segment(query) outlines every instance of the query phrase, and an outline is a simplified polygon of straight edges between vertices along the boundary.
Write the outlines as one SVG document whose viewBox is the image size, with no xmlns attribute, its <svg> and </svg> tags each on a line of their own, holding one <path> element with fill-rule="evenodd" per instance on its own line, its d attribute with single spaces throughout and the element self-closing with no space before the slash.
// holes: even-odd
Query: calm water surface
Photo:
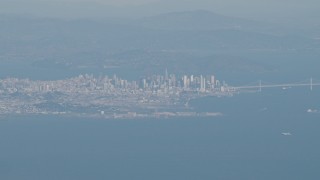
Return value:
<svg viewBox="0 0 320 180">
<path fill-rule="evenodd" d="M 307 109 L 320 109 L 320 89 L 310 92 L 306 88 L 285 90 L 277 89 L 255 94 L 243 94 L 230 98 L 210 98 L 197 100 L 192 103 L 197 111 L 218 111 L 224 113 L 223 117 L 209 118 L 185 118 L 163 119 L 125 120 L 103 120 L 77 119 L 41 116 L 33 117 L 14 117 L 0 118 L 0 179 L 7 180 L 85 180 L 90 179 L 135 180 L 154 179 L 158 180 L 215 179 L 238 179 L 251 180 L 320 179 L 320 134 L 320 113 L 307 113 Z M 283 136 L 282 132 L 290 132 L 292 136 Z"/>
</svg>

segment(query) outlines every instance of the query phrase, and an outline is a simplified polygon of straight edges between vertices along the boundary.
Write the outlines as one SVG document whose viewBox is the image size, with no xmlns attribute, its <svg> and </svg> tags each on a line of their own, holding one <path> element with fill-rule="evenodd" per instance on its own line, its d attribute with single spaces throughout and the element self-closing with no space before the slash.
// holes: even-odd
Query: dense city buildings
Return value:
<svg viewBox="0 0 320 180">
<path fill-rule="evenodd" d="M 9 78 L 0 80 L 0 114 L 58 114 L 89 115 L 100 116 L 112 118 L 147 116 L 154 115 L 152 116 L 201 115 L 198 113 L 192 112 L 188 106 L 188 102 L 192 99 L 205 96 L 213 96 L 232 95 L 226 83 L 221 83 L 212 75 L 208 76 L 198 75 L 188 75 L 178 76 L 174 74 L 169 74 L 167 69 L 163 75 L 154 75 L 142 78 L 133 82 L 114 75 L 110 77 L 106 76 L 95 77 L 87 74 L 63 80 L 47 81 L 37 81 L 26 79 Z M 204 115 L 215 115 L 215 113 L 207 113 Z"/>
<path fill-rule="evenodd" d="M 227 85 L 226 83 L 221 84 L 220 81 L 215 79 L 215 76 L 205 76 L 183 75 L 182 77 L 178 77 L 174 74 L 168 75 L 166 70 L 165 76 L 155 75 L 143 78 L 137 81 L 129 81 L 113 75 L 112 77 L 106 76 L 98 78 L 87 74 L 72 78 L 63 80 L 49 81 L 35 81 L 28 79 L 9 78 L 5 79 L 0 79 L 0 93 L 10 93 L 19 92 L 23 93 L 42 92 L 81 92 L 98 91 L 106 93 L 117 93 L 117 91 L 131 92 L 134 93 L 140 91 L 148 92 L 153 94 L 162 93 L 167 93 L 188 91 L 199 92 L 216 92 L 223 91 Z"/>
</svg>

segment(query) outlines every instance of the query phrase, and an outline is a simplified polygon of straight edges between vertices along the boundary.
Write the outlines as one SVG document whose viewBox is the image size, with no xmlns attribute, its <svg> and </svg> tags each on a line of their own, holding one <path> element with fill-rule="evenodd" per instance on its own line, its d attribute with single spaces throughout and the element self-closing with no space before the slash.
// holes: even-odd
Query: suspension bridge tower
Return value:
<svg viewBox="0 0 320 180">
<path fill-rule="evenodd" d="M 263 81 L 259 80 L 259 92 L 263 91 L 262 90 L 262 82 Z"/>
</svg>

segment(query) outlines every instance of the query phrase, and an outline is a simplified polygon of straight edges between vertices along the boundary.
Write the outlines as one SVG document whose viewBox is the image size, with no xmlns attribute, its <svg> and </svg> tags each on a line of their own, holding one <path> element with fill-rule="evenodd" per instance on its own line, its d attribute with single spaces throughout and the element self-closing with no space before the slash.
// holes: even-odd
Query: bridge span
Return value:
<svg viewBox="0 0 320 180">
<path fill-rule="evenodd" d="M 273 84 L 267 84 L 260 81 L 256 84 L 252 85 L 238 86 L 232 87 L 234 86 L 229 87 L 230 89 L 235 90 L 242 90 L 259 89 L 260 92 L 263 88 L 273 88 L 280 87 L 284 88 L 295 87 L 299 87 L 303 86 L 310 87 L 311 92 L 312 91 L 314 86 L 320 86 L 320 82 L 319 81 L 315 81 L 313 78 L 309 79 L 310 80 L 295 83 L 291 83 Z"/>
</svg>

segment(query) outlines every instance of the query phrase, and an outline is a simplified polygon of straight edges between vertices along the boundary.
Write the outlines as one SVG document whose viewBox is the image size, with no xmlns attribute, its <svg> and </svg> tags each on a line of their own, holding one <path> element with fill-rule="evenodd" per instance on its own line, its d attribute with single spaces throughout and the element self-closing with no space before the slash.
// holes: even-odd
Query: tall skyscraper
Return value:
<svg viewBox="0 0 320 180">
<path fill-rule="evenodd" d="M 213 75 L 212 74 L 210 82 L 212 90 L 213 89 L 215 88 L 215 76 Z"/>
<path fill-rule="evenodd" d="M 146 79 L 143 79 L 143 88 L 144 90 L 147 86 L 147 84 Z"/>
<path fill-rule="evenodd" d="M 201 74 L 200 79 L 200 91 L 205 91 L 206 87 L 206 80 L 205 79 Z"/>
<path fill-rule="evenodd" d="M 188 88 L 188 77 L 185 75 L 184 74 L 183 81 L 183 85 L 185 89 Z"/>
<path fill-rule="evenodd" d="M 169 77 L 168 72 L 166 67 L 165 74 L 165 81 L 168 81 Z"/>
</svg>

